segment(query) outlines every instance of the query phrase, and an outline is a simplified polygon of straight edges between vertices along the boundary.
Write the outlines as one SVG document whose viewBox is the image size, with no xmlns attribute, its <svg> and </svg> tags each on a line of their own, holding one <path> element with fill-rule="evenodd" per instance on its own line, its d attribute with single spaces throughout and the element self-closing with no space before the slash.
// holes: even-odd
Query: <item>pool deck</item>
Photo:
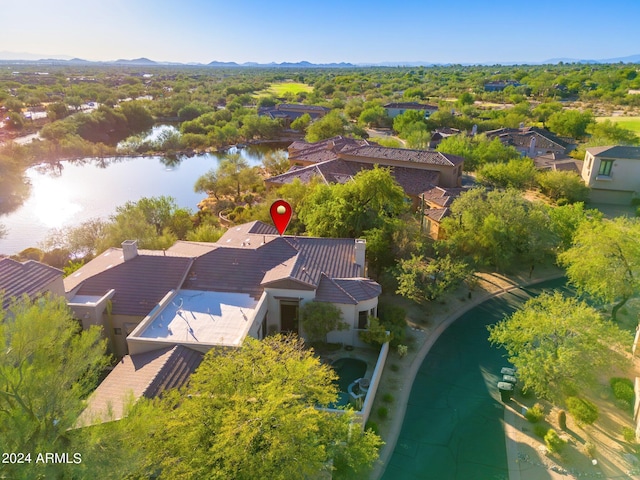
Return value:
<svg viewBox="0 0 640 480">
<path fill-rule="evenodd" d="M 376 480 L 381 478 L 388 464 L 395 449 L 405 417 L 407 406 L 413 383 L 420 367 L 433 346 L 442 333 L 463 314 L 489 299 L 522 287 L 562 277 L 565 273 L 555 268 L 540 269 L 530 278 L 521 277 L 514 279 L 495 274 L 486 276 L 482 284 L 482 291 L 475 293 L 472 301 L 461 304 L 451 312 L 446 311 L 434 312 L 430 319 L 430 332 L 416 332 L 416 336 L 420 345 L 418 350 L 413 357 L 409 355 L 403 359 L 402 369 L 404 373 L 398 395 L 395 411 L 390 416 L 390 425 L 383 434 L 383 439 L 386 443 L 381 449 L 379 458 L 369 477 Z M 509 415 L 509 408 L 505 410 L 505 434 L 505 442 L 509 471 L 509 480 L 521 480 L 521 465 L 518 461 L 518 447 L 515 423 Z M 543 478 L 554 478 L 548 470 Z"/>
</svg>

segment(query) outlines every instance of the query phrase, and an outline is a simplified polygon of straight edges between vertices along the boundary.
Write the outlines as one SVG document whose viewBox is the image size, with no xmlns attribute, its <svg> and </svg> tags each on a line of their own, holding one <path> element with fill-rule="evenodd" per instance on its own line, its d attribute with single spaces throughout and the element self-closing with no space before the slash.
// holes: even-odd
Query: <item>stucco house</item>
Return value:
<svg viewBox="0 0 640 480">
<path fill-rule="evenodd" d="M 571 139 L 558 137 L 549 131 L 545 129 L 534 127 L 523 127 L 519 128 L 502 128 L 495 130 L 484 132 L 488 139 L 498 138 L 504 145 L 513 146 L 521 155 L 533 158 L 545 155 L 566 155 L 576 147 L 576 142 Z"/>
<path fill-rule="evenodd" d="M 418 150 L 384 147 L 369 141 L 339 136 L 313 143 L 301 141 L 293 142 L 288 149 L 291 168 L 288 172 L 265 180 L 267 188 L 276 188 L 284 184 L 291 183 L 297 179 L 306 184 L 314 177 L 325 183 L 345 183 L 352 180 L 357 173 L 363 170 L 372 169 L 377 165 L 390 169 L 392 175 L 396 181 L 413 201 L 415 207 L 419 206 L 419 194 L 435 186 L 453 188 L 461 186 L 464 161 L 461 157 L 431 150 Z"/>
<path fill-rule="evenodd" d="M 425 119 L 438 110 L 438 106 L 427 104 L 422 104 L 415 102 L 395 102 L 393 103 L 388 103 L 383 106 L 386 112 L 388 117 L 393 118 L 406 112 L 407 111 L 417 111 L 422 113 Z"/>
<path fill-rule="evenodd" d="M 381 285 L 365 277 L 365 240 L 280 236 L 273 226 L 257 221 L 230 228 L 216 243 L 179 241 L 166 251 L 138 250 L 135 241 L 124 242 L 121 249 L 111 248 L 65 279 L 69 305 L 85 327 L 94 324 L 103 326 L 119 362 L 88 400 L 88 405 L 76 424 L 82 426 L 122 418 L 126 413 L 126 406 L 142 397 L 154 397 L 166 390 L 182 386 L 202 360 L 204 353 L 213 348 L 232 348 L 241 346 L 247 335 L 260 339 L 271 333 L 294 332 L 304 337 L 305 333 L 299 321 L 300 309 L 305 303 L 313 301 L 332 303 L 340 309 L 349 329 L 329 333 L 326 340 L 347 345 L 362 345 L 357 332 L 368 327 L 368 318 L 376 314 Z"/>
<path fill-rule="evenodd" d="M 64 296 L 65 291 L 63 281 L 63 271 L 33 260 L 21 262 L 6 257 L 0 259 L 0 306 L 4 311 L 8 310 L 15 299 L 27 295 L 30 299 L 34 299 L 42 295 L 49 293 L 55 295 Z"/>
<path fill-rule="evenodd" d="M 103 326 L 116 356 L 142 353 L 179 344 L 204 353 L 215 346 L 239 347 L 247 334 L 259 339 L 272 332 L 294 332 L 305 336 L 299 321 L 299 308 L 308 301 L 330 302 L 338 306 L 349 329 L 329 333 L 328 341 L 359 345 L 358 330 L 366 328 L 368 315 L 376 315 L 381 286 L 365 277 L 365 240 L 279 236 L 273 226 L 258 221 L 230 228 L 217 243 L 178 242 L 166 251 L 137 250 L 135 242 L 123 242 L 123 249 L 111 248 L 64 280 L 69 305 L 85 327 L 95 324 Z"/>
<path fill-rule="evenodd" d="M 586 185 L 591 188 L 590 199 L 595 202 L 614 204 L 629 204 L 633 198 L 637 198 L 640 193 L 640 147 L 626 146 L 602 146 L 587 148 L 581 174 Z"/>
<path fill-rule="evenodd" d="M 454 200 L 470 189 L 466 188 L 451 188 L 433 187 L 420 194 L 423 216 L 423 230 L 432 238 L 437 240 L 442 238 L 441 224 L 443 219 L 451 215 L 450 207 Z"/>
</svg>

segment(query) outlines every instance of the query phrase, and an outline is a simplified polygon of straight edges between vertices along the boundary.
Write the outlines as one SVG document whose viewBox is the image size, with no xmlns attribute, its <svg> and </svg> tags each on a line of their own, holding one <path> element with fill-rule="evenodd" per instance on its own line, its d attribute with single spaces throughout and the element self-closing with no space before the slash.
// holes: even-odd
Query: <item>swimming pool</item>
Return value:
<svg viewBox="0 0 640 480">
<path fill-rule="evenodd" d="M 363 378 L 367 370 L 367 363 L 363 360 L 351 358 L 341 358 L 334 361 L 331 366 L 332 366 L 338 375 L 339 396 L 338 401 L 330 406 L 332 408 L 348 405 L 350 398 L 348 391 L 349 385 L 359 378 Z"/>
</svg>

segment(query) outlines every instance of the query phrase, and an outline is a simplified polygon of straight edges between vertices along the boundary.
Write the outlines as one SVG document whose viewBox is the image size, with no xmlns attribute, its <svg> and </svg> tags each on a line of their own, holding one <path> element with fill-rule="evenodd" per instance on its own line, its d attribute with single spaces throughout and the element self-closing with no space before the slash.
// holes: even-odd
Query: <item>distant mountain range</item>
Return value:
<svg viewBox="0 0 640 480">
<path fill-rule="evenodd" d="M 391 67 L 404 66 L 408 67 L 448 65 L 452 63 L 434 63 L 419 61 L 406 61 L 352 64 L 343 62 L 339 63 L 329 63 L 317 64 L 306 61 L 295 62 L 267 63 L 246 62 L 244 63 L 213 61 L 207 64 L 198 63 L 158 62 L 144 57 L 135 59 L 120 59 L 112 61 L 92 61 L 61 55 L 50 56 L 19 52 L 0 51 L 0 63 L 6 64 L 55 65 L 120 65 L 153 67 L 158 66 L 187 66 L 225 68 L 344 68 L 368 66 L 387 66 Z M 596 60 L 592 60 L 565 58 L 554 58 L 539 62 L 521 61 L 470 63 L 465 63 L 461 65 L 533 65 L 567 63 L 598 64 L 617 63 L 640 63 L 640 54 L 630 56 Z"/>
</svg>

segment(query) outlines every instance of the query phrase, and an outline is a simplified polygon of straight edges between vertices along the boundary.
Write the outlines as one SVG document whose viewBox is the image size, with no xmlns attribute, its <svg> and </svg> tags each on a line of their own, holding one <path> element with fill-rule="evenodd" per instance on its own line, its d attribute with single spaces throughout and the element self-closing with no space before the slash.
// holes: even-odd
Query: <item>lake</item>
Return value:
<svg viewBox="0 0 640 480">
<path fill-rule="evenodd" d="M 206 195 L 193 192 L 193 187 L 197 178 L 218 165 L 224 154 L 204 154 L 191 157 L 184 157 L 173 163 L 164 157 L 122 157 L 106 159 L 87 159 L 75 162 L 63 162 L 54 166 L 45 165 L 28 169 L 27 174 L 32 186 L 30 196 L 20 208 L 7 215 L 0 215 L 0 224 L 4 225 L 9 233 L 0 242 L 0 254 L 14 254 L 28 247 L 37 247 L 53 230 L 74 226 L 92 218 L 107 218 L 115 212 L 116 207 L 128 201 L 136 201 L 141 198 L 165 195 L 173 197 L 178 205 L 196 211 L 197 205 Z M 252 165 L 260 165 L 265 152 L 285 148 L 284 144 L 277 146 L 252 146 L 238 151 Z"/>
</svg>

